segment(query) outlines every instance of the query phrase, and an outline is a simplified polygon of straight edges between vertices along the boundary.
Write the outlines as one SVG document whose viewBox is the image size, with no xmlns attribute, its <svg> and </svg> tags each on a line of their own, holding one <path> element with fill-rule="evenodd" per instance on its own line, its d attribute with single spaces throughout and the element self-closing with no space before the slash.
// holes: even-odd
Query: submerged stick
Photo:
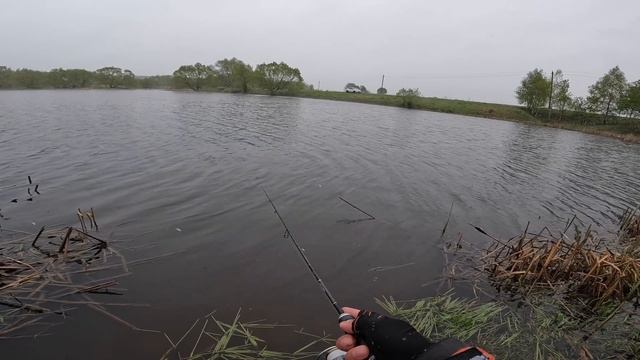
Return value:
<svg viewBox="0 0 640 360">
<path fill-rule="evenodd" d="M 341 196 L 338 197 L 338 198 L 350 206 L 364 214 L 368 216 L 369 216 L 369 218 L 373 220 L 376 219 L 374 216 L 366 212 L 350 202 L 345 199 Z"/>
<path fill-rule="evenodd" d="M 442 230 L 441 235 L 441 239 L 443 238 L 446 232 L 451 217 L 454 204 L 454 202 L 452 201 L 446 222 Z"/>
<path fill-rule="evenodd" d="M 34 247 L 36 247 L 36 243 L 39 238 L 45 229 L 45 225 L 44 227 L 43 225 L 37 234 L 32 242 L 31 246 Z"/>
<path fill-rule="evenodd" d="M 96 219 L 95 211 L 94 211 L 93 207 L 90 208 L 91 212 L 91 217 L 95 226 L 96 231 L 99 231 L 98 225 Z"/>
<path fill-rule="evenodd" d="M 66 256 L 67 247 L 67 244 L 70 237 L 71 233 L 73 229 L 72 227 L 69 227 L 63 240 L 59 248 L 58 253 L 62 253 L 64 251 Z"/>
</svg>

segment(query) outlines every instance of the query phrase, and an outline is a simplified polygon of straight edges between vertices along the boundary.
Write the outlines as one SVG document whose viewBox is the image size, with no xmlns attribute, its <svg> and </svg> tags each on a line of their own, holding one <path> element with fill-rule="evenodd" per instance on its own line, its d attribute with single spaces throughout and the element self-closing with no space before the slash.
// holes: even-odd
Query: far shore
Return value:
<svg viewBox="0 0 640 360">
<path fill-rule="evenodd" d="M 419 97 L 413 109 L 509 121 L 533 125 L 549 127 L 575 131 L 614 138 L 627 142 L 640 143 L 640 119 L 632 119 L 622 118 L 610 119 L 607 124 L 603 124 L 601 115 L 597 114 L 582 113 L 571 111 L 565 111 L 561 121 L 559 111 L 553 110 L 551 120 L 547 119 L 548 113 L 544 109 L 538 117 L 534 117 L 520 106 L 428 97 Z M 331 91 L 307 91 L 294 96 L 306 98 L 322 99 L 336 101 L 342 101 L 398 107 L 403 107 L 401 98 L 393 95 L 359 94 Z"/>
<path fill-rule="evenodd" d="M 557 110 L 553 110 L 549 121 L 547 109 L 541 110 L 537 117 L 532 115 L 521 106 L 429 97 L 418 97 L 412 109 L 492 119 L 577 131 L 590 134 L 604 136 L 631 143 L 640 143 L 640 119 L 616 117 L 608 120 L 606 124 L 602 121 L 602 116 L 598 114 L 578 112 L 568 110 L 561 113 Z M 306 90 L 295 94 L 282 94 L 286 96 L 360 103 L 396 107 L 403 107 L 402 98 L 394 95 L 362 94 L 333 91 Z M 155 88 L 151 90 L 164 90 L 184 92 L 188 92 L 192 90 L 167 88 Z M 200 92 L 232 93 L 230 91 L 207 89 Z M 101 89 L 92 87 L 90 88 L 79 88 L 75 90 L 84 90 Z M 249 93 L 268 95 L 259 91 L 252 91 Z M 120 90 L 118 89 L 104 89 L 108 90 Z"/>
</svg>

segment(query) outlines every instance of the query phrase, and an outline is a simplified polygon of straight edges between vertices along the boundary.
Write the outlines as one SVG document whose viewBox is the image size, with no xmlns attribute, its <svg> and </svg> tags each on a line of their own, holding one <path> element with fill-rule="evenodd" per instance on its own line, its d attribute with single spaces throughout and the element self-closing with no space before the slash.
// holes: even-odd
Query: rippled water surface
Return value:
<svg viewBox="0 0 640 360">
<path fill-rule="evenodd" d="M 484 242 L 469 224 L 478 225 L 499 236 L 513 236 L 531 220 L 534 227 L 563 224 L 574 212 L 584 222 L 610 229 L 621 210 L 640 202 L 640 146 L 580 133 L 477 118 L 366 105 L 293 98 L 149 91 L 4 91 L 0 93 L 0 203 L 2 227 L 34 232 L 42 225 L 75 223 L 74 208 L 95 208 L 104 238 L 120 240 L 128 258 L 141 258 L 174 252 L 178 254 L 132 268 L 132 274 L 119 282 L 129 291 L 118 300 L 150 304 L 150 307 L 116 309 L 117 314 L 141 327 L 163 330 L 176 339 L 200 316 L 216 309 L 219 317 L 228 321 L 241 306 L 244 319 L 294 324 L 314 333 L 336 332 L 334 313 L 283 232 L 261 189 L 267 189 L 307 254 L 342 303 L 372 307 L 374 297 L 412 298 L 433 295 L 437 289 L 424 285 L 440 275 L 442 263 L 439 235 L 453 201 L 455 211 L 448 232 L 461 232 L 468 241 Z M 135 332 L 89 309 L 79 309 L 47 338 L 0 342 L 0 358 L 130 359 L 157 359 L 169 345 L 161 335 Z M 28 174 L 39 182 L 42 195 L 29 202 L 8 203 L 11 198 L 25 199 L 24 188 L 6 188 L 24 182 Z M 274 347 L 290 347 L 299 341 L 290 331 L 270 339 Z M 353 221 L 366 217 L 338 199 L 339 195 L 376 217 L 374 221 Z M 386 271 L 375 271 L 380 266 L 407 265 Z"/>
</svg>

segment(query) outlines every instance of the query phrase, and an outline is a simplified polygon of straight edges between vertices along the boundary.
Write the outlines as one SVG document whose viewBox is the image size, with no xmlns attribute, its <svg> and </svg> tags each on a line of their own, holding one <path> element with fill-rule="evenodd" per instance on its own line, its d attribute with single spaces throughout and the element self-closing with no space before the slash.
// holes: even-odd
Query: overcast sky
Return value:
<svg viewBox="0 0 640 360">
<path fill-rule="evenodd" d="M 253 65 L 263 62 L 284 61 L 301 69 L 305 81 L 323 89 L 340 89 L 348 82 L 356 82 L 374 90 L 379 87 L 382 74 L 386 74 L 385 86 L 392 92 L 402 87 L 418 87 L 424 95 L 495 102 L 513 103 L 515 88 L 524 74 L 536 66 L 548 71 L 560 67 L 571 81 L 573 94 L 584 95 L 588 86 L 611 67 L 619 65 L 631 81 L 640 80 L 640 0 L 597 1 L 581 0 L 492 1 L 359 0 L 4 0 L 0 6 L 0 65 L 48 70 L 55 67 L 95 69 L 112 65 L 130 69 L 139 75 L 169 74 L 181 64 L 200 62 L 209 64 L 226 57 L 237 57 Z"/>
</svg>

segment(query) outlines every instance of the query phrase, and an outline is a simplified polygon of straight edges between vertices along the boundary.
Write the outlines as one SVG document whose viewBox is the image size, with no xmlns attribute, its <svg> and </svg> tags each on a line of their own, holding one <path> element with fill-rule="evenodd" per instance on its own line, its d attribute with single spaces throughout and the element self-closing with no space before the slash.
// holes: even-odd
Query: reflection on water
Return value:
<svg viewBox="0 0 640 360">
<path fill-rule="evenodd" d="M 2 213 L 11 220 L 0 220 L 3 227 L 33 231 L 43 224 L 74 223 L 73 208 L 95 207 L 104 236 L 121 240 L 129 258 L 141 258 L 180 250 L 177 255 L 134 268 L 121 286 L 128 288 L 124 301 L 151 304 L 149 308 L 117 309 L 118 314 L 141 327 L 165 330 L 172 338 L 181 335 L 196 317 L 215 309 L 224 318 L 242 307 L 246 318 L 292 323 L 314 332 L 334 331 L 335 316 L 286 238 L 260 189 L 268 189 L 290 227 L 336 296 L 344 303 L 373 307 L 373 297 L 387 295 L 405 298 L 433 295 L 434 289 L 419 286 L 439 276 L 442 263 L 437 240 L 452 201 L 455 205 L 449 232 L 462 232 L 469 241 L 483 241 L 469 227 L 470 222 L 501 236 L 514 235 L 530 220 L 534 226 L 561 223 L 575 212 L 583 222 L 610 227 L 623 207 L 636 205 L 640 199 L 640 147 L 600 137 L 498 121 L 367 105 L 291 98 L 154 91 L 0 91 L 0 188 L 24 181 L 29 174 L 40 183 L 41 195 L 31 203 L 9 204 L 2 199 L 25 198 L 18 188 L 0 192 Z M 157 359 L 167 345 L 165 338 L 133 332 L 90 310 L 79 310 L 49 337 L 2 343 L 0 358 L 40 358 L 54 354 L 71 359 L 102 358 Z M 363 215 L 337 198 L 341 196 L 377 218 L 371 221 L 354 221 Z M 270 339 L 274 345 L 291 346 L 298 340 L 284 335 Z M 63 345 L 68 338 L 76 339 L 73 347 Z"/>
</svg>

